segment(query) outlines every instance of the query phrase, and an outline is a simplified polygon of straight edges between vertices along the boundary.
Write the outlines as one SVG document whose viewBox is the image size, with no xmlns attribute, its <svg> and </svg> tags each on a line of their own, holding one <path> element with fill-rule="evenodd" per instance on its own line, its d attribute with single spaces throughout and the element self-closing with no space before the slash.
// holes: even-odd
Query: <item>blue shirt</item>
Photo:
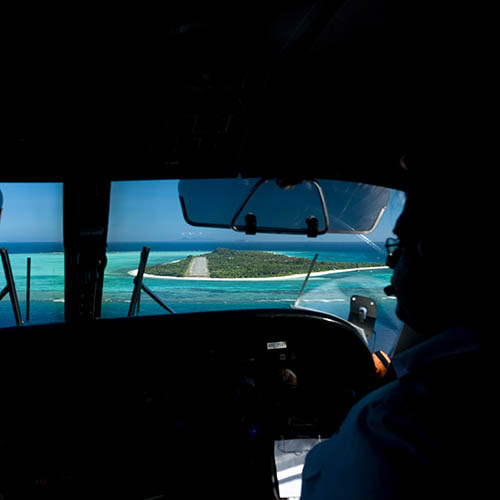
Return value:
<svg viewBox="0 0 500 500">
<path fill-rule="evenodd" d="M 337 499 L 348 500 L 352 499 L 441 498 L 432 494 L 439 490 L 444 494 L 456 486 L 461 491 L 464 475 L 470 476 L 472 483 L 462 487 L 476 491 L 476 465 L 484 453 L 479 453 L 480 446 L 484 446 L 484 437 L 478 440 L 473 437 L 479 427 L 477 417 L 482 395 L 475 382 L 478 369 L 468 374 L 468 361 L 476 367 L 474 355 L 479 355 L 479 336 L 475 331 L 458 327 L 429 339 L 425 342 L 394 357 L 393 364 L 397 379 L 363 398 L 350 411 L 337 434 L 313 448 L 307 456 L 302 477 L 302 500 Z"/>
</svg>

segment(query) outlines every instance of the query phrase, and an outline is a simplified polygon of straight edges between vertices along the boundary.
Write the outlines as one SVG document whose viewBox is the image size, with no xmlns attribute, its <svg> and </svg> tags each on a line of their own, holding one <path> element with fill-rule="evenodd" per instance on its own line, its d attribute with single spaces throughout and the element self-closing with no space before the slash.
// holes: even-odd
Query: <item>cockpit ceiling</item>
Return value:
<svg viewBox="0 0 500 500">
<path fill-rule="evenodd" d="M 99 17 L 73 16 L 65 23 L 50 21 L 50 12 L 13 15 L 9 79 L 6 146 L 1 149 L 7 168 L 2 168 L 2 180 L 63 180 L 79 171 L 113 179 L 192 178 L 277 175 L 306 171 L 309 176 L 344 179 L 401 188 L 405 185 L 399 162 L 405 140 L 397 111 L 404 96 L 401 91 L 402 61 L 398 55 L 404 42 L 395 33 L 398 16 L 391 1 L 378 2 L 375 10 L 370 1 L 286 0 L 275 2 L 171 2 L 159 12 L 101 12 Z"/>
</svg>

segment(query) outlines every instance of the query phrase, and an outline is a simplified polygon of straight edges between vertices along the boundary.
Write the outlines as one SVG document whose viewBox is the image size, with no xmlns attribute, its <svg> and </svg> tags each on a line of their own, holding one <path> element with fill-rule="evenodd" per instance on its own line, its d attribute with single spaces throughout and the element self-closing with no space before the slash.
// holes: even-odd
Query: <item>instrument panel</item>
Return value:
<svg viewBox="0 0 500 500">
<path fill-rule="evenodd" d="M 89 330 L 62 325 L 47 325 L 5 330 L 0 340 L 0 364 L 3 432 L 0 438 L 0 492 L 5 500 L 16 498 L 81 498 L 91 494 L 106 498 L 146 499 L 166 492 L 184 494 L 188 484 L 190 495 L 238 491 L 246 483 L 249 497 L 268 488 L 271 495 L 271 461 L 274 439 L 332 435 L 356 400 L 371 389 L 375 379 L 371 356 L 362 339 L 344 323 L 320 314 L 278 310 L 258 310 L 192 314 L 96 321 Z"/>
</svg>

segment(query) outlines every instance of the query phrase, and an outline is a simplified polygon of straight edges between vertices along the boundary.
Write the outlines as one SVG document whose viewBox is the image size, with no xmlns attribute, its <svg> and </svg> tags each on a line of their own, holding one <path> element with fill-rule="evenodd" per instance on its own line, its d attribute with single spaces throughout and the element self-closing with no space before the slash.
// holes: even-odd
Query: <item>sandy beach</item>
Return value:
<svg viewBox="0 0 500 500">
<path fill-rule="evenodd" d="M 272 281 L 296 279 L 304 279 L 308 273 L 290 275 L 275 277 L 249 278 L 221 278 L 199 277 L 183 277 L 163 276 L 153 275 L 145 273 L 143 277 L 159 279 L 180 280 L 203 281 Z M 331 274 L 380 269 L 388 269 L 388 266 L 375 266 L 371 267 L 365 267 L 316 272 L 311 273 L 310 277 L 321 276 Z M 135 277 L 139 269 L 135 269 L 128 272 L 128 274 Z"/>
</svg>

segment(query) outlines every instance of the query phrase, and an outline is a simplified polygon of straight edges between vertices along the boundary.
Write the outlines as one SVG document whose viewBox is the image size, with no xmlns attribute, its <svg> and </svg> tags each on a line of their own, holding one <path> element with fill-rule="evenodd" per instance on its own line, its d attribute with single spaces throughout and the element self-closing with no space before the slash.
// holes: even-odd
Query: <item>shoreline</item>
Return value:
<svg viewBox="0 0 500 500">
<path fill-rule="evenodd" d="M 199 277 L 185 277 L 163 276 L 155 275 L 144 273 L 144 277 L 150 278 L 163 279 L 178 280 L 201 281 L 274 281 L 296 279 L 304 279 L 307 275 L 307 273 L 272 277 L 250 278 L 221 278 Z M 373 266 L 369 267 L 362 267 L 327 271 L 317 272 L 312 272 L 309 277 L 325 276 L 323 275 L 342 273 L 367 270 L 388 269 L 388 266 Z M 139 269 L 128 271 L 128 274 L 135 277 Z"/>
</svg>

